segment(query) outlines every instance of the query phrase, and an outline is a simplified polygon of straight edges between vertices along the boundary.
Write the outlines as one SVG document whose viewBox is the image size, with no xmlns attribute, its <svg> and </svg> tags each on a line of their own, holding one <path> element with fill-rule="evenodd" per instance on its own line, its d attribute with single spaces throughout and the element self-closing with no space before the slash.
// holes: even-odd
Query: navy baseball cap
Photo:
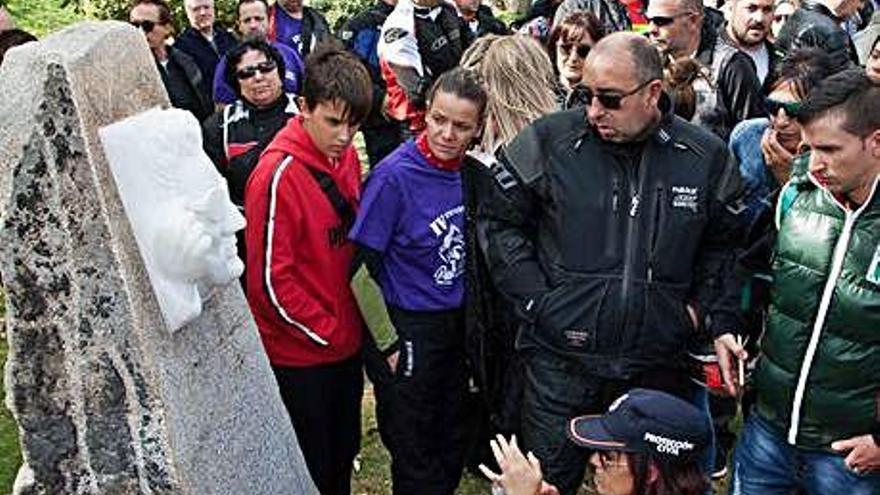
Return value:
<svg viewBox="0 0 880 495">
<path fill-rule="evenodd" d="M 577 445 L 591 449 L 648 454 L 672 460 L 689 460 L 703 452 L 712 436 L 707 415 L 692 405 L 674 396 L 660 391 L 636 388 L 631 390 L 616 400 L 605 415 L 580 416 L 569 421 L 568 437 Z"/>
</svg>

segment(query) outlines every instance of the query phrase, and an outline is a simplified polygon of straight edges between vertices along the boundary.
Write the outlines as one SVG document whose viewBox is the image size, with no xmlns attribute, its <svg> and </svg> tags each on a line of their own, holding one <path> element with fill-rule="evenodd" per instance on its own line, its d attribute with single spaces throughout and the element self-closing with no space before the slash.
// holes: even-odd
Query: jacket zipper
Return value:
<svg viewBox="0 0 880 495">
<path fill-rule="evenodd" d="M 627 220 L 627 229 L 624 248 L 624 263 L 621 290 L 621 309 L 623 313 L 621 321 L 621 336 L 625 330 L 627 325 L 627 304 L 630 290 L 634 260 L 636 249 L 633 245 L 633 240 L 636 236 L 636 229 L 638 225 L 637 218 L 639 214 L 641 183 L 646 176 L 645 166 L 648 147 L 647 145 L 639 161 L 638 169 L 633 173 L 633 164 L 628 164 L 625 168 L 625 172 L 628 179 L 628 186 L 630 202 Z"/>
<path fill-rule="evenodd" d="M 824 193 L 830 196 L 833 202 L 844 211 L 845 217 L 844 226 L 833 251 L 831 270 L 827 279 L 812 330 L 811 336 L 799 374 L 793 400 L 789 431 L 787 439 L 790 445 L 795 445 L 799 428 L 801 410 L 806 389 L 806 384 L 815 356 L 836 286 L 841 273 L 854 226 L 861 213 L 872 202 L 880 183 L 880 179 L 876 179 L 871 192 L 866 200 L 859 209 L 853 212 L 848 210 L 825 189 Z M 820 189 L 824 188 L 810 176 L 810 180 Z"/>
<path fill-rule="evenodd" d="M 659 232 L 662 224 L 663 202 L 663 187 L 659 185 L 656 188 L 654 206 L 654 215 L 651 229 L 649 258 L 646 277 L 648 282 L 653 282 L 653 272 L 655 263 L 657 256 L 657 251 L 659 236 Z"/>
</svg>

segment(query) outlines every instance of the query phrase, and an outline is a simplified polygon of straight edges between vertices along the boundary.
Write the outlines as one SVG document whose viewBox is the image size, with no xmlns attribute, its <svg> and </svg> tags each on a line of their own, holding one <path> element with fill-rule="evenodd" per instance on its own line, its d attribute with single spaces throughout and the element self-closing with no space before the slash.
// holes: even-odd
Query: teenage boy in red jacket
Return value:
<svg viewBox="0 0 880 495">
<path fill-rule="evenodd" d="M 300 102 L 301 115 L 291 119 L 268 146 L 248 182 L 245 195 L 247 262 L 247 297 L 311 475 L 322 495 L 349 494 L 352 465 L 360 443 L 360 405 L 363 388 L 360 352 L 363 322 L 349 286 L 348 272 L 355 247 L 346 239 L 358 201 L 361 167 L 351 140 L 371 108 L 372 87 L 367 71 L 359 61 L 343 49 L 325 45 L 319 47 L 308 57 Z"/>
</svg>

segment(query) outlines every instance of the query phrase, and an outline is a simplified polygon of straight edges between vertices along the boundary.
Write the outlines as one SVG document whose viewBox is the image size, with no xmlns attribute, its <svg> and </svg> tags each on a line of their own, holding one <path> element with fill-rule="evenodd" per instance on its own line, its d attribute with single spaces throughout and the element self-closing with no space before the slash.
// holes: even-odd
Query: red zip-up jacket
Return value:
<svg viewBox="0 0 880 495">
<path fill-rule="evenodd" d="M 334 165 L 318 150 L 302 125 L 302 116 L 291 118 L 263 153 L 247 184 L 245 196 L 247 261 L 246 284 L 247 298 L 260 332 L 264 347 L 271 364 L 282 367 L 304 367 L 338 362 L 354 355 L 360 350 L 363 323 L 349 284 L 349 272 L 354 250 L 336 211 L 307 168 L 314 168 L 330 175 L 345 198 L 354 206 L 358 202 L 360 183 L 360 164 L 353 146 L 349 146 Z"/>
</svg>

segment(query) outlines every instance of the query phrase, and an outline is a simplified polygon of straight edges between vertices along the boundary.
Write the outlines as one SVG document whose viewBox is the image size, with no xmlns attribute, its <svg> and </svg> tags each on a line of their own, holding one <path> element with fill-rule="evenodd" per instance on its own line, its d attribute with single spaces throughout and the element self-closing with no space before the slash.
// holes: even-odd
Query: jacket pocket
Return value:
<svg viewBox="0 0 880 495">
<path fill-rule="evenodd" d="M 556 348 L 577 352 L 595 352 L 599 342 L 598 325 L 602 304 L 608 290 L 608 282 L 604 279 L 576 279 L 567 281 L 543 295 L 535 323 L 535 337 Z"/>
</svg>

